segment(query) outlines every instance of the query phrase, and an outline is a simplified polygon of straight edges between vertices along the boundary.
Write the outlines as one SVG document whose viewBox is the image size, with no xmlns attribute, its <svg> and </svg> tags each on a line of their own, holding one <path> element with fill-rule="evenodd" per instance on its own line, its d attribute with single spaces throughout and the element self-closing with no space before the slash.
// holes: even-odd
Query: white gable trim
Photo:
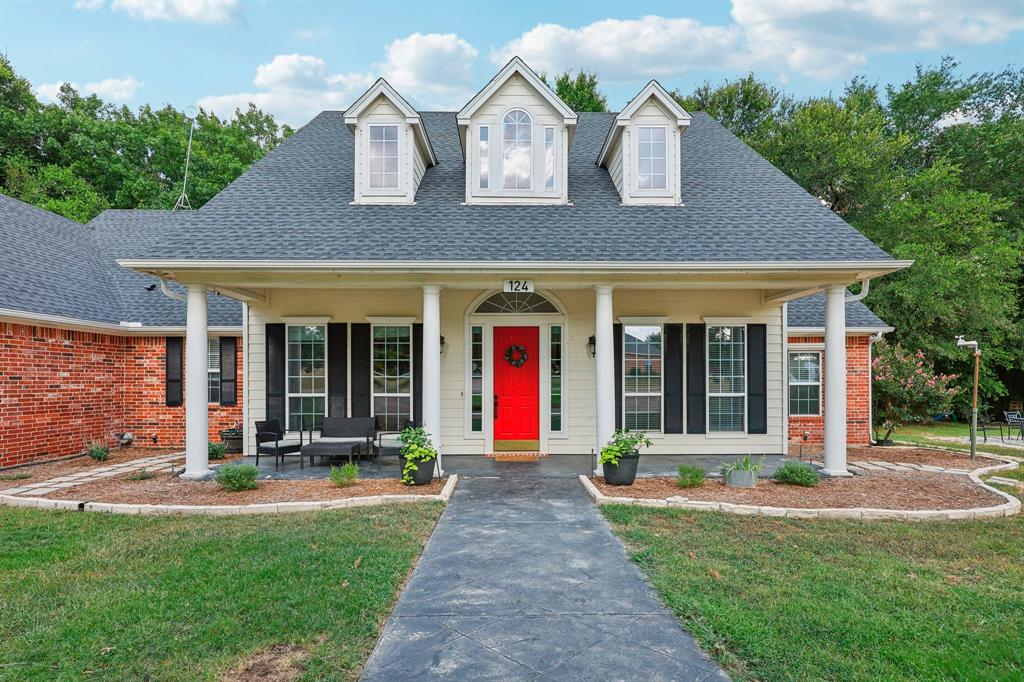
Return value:
<svg viewBox="0 0 1024 682">
<path fill-rule="evenodd" d="M 578 118 L 577 114 L 546 85 L 534 71 L 517 56 L 511 59 L 457 114 L 457 121 L 459 126 L 468 126 L 473 114 L 512 76 L 518 74 L 525 80 L 562 116 L 564 125 L 576 125 Z"/>
<path fill-rule="evenodd" d="M 661 84 L 652 79 L 627 105 L 622 111 L 617 114 L 614 124 L 609 130 L 597 160 L 597 165 L 602 166 L 606 163 L 615 143 L 622 131 L 630 122 L 633 116 L 649 99 L 654 98 L 670 115 L 675 117 L 677 127 L 685 131 L 692 119 L 691 115 L 683 109 Z"/>
<path fill-rule="evenodd" d="M 412 126 L 419 141 L 427 153 L 431 167 L 437 164 L 437 158 L 428 137 L 420 115 L 384 78 L 380 78 L 344 112 L 345 123 L 350 126 L 356 126 L 359 117 L 363 112 L 378 96 L 382 96 L 389 100 L 405 117 L 405 122 Z"/>
</svg>

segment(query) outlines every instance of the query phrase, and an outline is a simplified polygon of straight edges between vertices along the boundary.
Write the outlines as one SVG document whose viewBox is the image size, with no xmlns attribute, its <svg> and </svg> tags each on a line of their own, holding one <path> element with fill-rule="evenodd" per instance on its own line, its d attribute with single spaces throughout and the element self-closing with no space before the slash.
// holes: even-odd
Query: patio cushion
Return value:
<svg viewBox="0 0 1024 682">
<path fill-rule="evenodd" d="M 283 439 L 278 441 L 277 442 L 277 446 L 280 450 L 291 449 L 295 449 L 299 448 L 301 444 L 298 439 Z M 266 441 L 259 444 L 260 450 L 266 452 L 273 452 L 275 449 L 275 445 L 274 441 Z"/>
<path fill-rule="evenodd" d="M 361 443 L 366 441 L 366 436 L 360 437 L 336 437 L 326 436 L 318 439 L 313 443 L 322 443 L 326 444 L 337 443 Z"/>
</svg>

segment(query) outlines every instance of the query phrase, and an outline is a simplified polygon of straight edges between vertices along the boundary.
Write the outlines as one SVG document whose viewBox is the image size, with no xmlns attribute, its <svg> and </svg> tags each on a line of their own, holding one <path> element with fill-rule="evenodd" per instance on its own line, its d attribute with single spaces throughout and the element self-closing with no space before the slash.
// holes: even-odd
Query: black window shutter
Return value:
<svg viewBox="0 0 1024 682">
<path fill-rule="evenodd" d="M 683 368 L 684 363 L 683 352 L 683 324 L 666 324 L 663 329 L 664 339 L 664 433 L 680 434 L 684 432 L 683 407 L 683 379 L 684 375 Z"/>
<path fill-rule="evenodd" d="M 613 324 L 614 344 L 615 366 L 615 428 L 620 430 L 623 426 L 623 324 Z"/>
<path fill-rule="evenodd" d="M 166 378 L 165 389 L 166 393 L 165 400 L 166 406 L 179 406 L 183 404 L 183 337 L 165 337 L 165 374 Z"/>
<path fill-rule="evenodd" d="M 371 383 L 371 325 L 367 323 L 352 323 L 351 328 L 351 377 L 352 383 L 351 390 L 352 408 L 351 413 L 353 417 L 371 417 L 370 393 Z"/>
<path fill-rule="evenodd" d="M 412 329 L 413 357 L 413 412 L 412 419 L 416 425 L 422 425 L 422 388 L 423 366 L 423 325 L 419 323 L 415 323 Z"/>
<path fill-rule="evenodd" d="M 687 324 L 685 328 L 686 336 L 686 432 L 692 434 L 702 434 L 706 432 L 705 406 L 706 402 L 705 332 L 705 324 Z"/>
<path fill-rule="evenodd" d="M 347 417 L 347 323 L 329 323 L 327 327 L 327 384 L 328 394 L 327 415 L 333 417 Z"/>
<path fill-rule="evenodd" d="M 747 354 L 748 376 L 747 382 L 748 424 L 748 434 L 767 434 L 767 387 L 766 364 L 766 324 L 748 324 L 747 329 Z"/>
<path fill-rule="evenodd" d="M 285 421 L 286 379 L 286 325 L 282 323 L 269 323 L 265 325 L 266 345 L 266 420 L 277 420 L 282 430 L 288 430 L 289 426 Z"/>
<path fill-rule="evenodd" d="M 237 338 L 228 336 L 219 338 L 220 348 L 220 404 L 224 406 L 235 406 L 237 402 Z"/>
</svg>

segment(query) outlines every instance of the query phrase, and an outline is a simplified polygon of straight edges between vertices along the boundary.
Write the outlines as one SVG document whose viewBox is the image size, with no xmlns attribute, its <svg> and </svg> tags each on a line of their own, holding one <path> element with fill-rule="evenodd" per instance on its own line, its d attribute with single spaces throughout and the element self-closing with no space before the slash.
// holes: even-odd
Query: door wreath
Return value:
<svg viewBox="0 0 1024 682">
<path fill-rule="evenodd" d="M 525 364 L 528 358 L 527 349 L 521 345 L 512 345 L 505 351 L 504 359 L 513 367 L 518 368 Z"/>
</svg>

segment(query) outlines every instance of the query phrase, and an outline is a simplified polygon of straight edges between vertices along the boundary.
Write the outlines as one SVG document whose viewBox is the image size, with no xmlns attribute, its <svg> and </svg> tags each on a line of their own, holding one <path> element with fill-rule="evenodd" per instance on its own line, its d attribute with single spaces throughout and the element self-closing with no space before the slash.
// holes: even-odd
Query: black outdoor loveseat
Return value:
<svg viewBox="0 0 1024 682">
<path fill-rule="evenodd" d="M 308 432 L 308 438 L 304 439 L 301 430 L 298 439 L 286 438 L 277 420 L 256 421 L 256 437 L 257 441 L 256 460 L 257 466 L 260 454 L 275 456 L 275 468 L 288 455 L 299 455 L 300 468 L 304 468 L 304 458 L 309 457 L 312 466 L 315 457 L 335 459 L 345 457 L 351 462 L 353 458 L 364 456 L 376 459 L 379 469 L 381 455 L 399 454 L 401 445 L 397 438 L 397 432 L 384 430 L 376 417 L 328 417 L 323 420 L 319 438 L 314 439 L 312 428 Z M 410 426 L 413 422 L 407 422 L 404 426 Z"/>
</svg>

